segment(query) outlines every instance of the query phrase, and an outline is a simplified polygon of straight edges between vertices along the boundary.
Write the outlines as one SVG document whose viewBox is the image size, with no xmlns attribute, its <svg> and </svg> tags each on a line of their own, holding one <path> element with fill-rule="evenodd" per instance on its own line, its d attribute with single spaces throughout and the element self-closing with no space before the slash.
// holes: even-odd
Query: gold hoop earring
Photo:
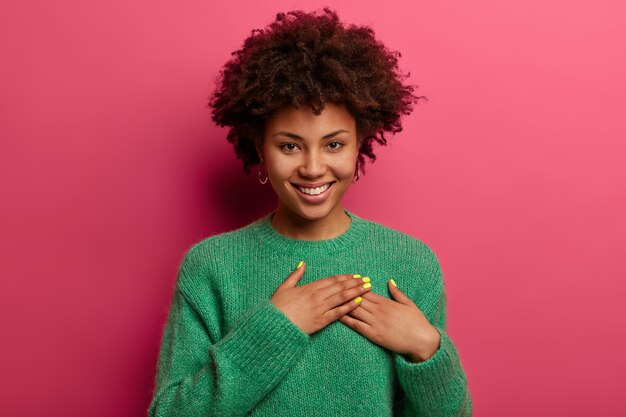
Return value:
<svg viewBox="0 0 626 417">
<path fill-rule="evenodd" d="M 262 184 L 266 184 L 268 179 L 267 173 L 266 176 L 265 181 L 261 180 L 261 166 L 264 162 L 263 158 L 261 156 L 261 161 L 259 165 L 259 170 L 258 174 L 259 182 Z"/>
</svg>

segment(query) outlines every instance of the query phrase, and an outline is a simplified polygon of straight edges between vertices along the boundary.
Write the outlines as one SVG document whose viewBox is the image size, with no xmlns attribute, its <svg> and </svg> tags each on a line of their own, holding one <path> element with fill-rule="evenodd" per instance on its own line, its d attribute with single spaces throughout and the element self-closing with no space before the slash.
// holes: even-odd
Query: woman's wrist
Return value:
<svg viewBox="0 0 626 417">
<path fill-rule="evenodd" d="M 440 346 L 441 337 L 439 333 L 436 328 L 432 327 L 433 332 L 427 338 L 430 342 L 423 343 L 422 345 L 424 348 L 419 351 L 411 352 L 409 354 L 405 355 L 409 361 L 414 363 L 418 363 L 426 361 L 432 357 L 439 350 Z"/>
</svg>

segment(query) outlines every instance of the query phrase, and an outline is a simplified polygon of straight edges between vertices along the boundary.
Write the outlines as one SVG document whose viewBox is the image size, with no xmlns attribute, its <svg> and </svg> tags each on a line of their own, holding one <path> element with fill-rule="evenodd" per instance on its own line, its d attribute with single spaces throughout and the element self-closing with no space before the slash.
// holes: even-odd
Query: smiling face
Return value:
<svg viewBox="0 0 626 417">
<path fill-rule="evenodd" d="M 291 218 L 293 222 L 311 221 L 337 221 L 346 216 L 343 212 L 342 197 L 351 184 L 355 173 L 358 151 L 356 121 L 343 105 L 327 102 L 320 115 L 315 116 L 309 106 L 293 107 L 285 107 L 274 113 L 265 123 L 262 155 L 266 163 L 268 177 L 279 199 L 276 217 Z M 308 187 L 308 190 L 300 190 L 297 185 Z M 310 190 L 321 186 L 319 190 Z"/>
</svg>

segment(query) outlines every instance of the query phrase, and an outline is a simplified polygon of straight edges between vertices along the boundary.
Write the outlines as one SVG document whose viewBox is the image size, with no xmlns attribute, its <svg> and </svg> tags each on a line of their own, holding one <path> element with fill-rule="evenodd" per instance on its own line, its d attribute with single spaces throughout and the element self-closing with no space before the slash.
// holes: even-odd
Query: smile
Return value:
<svg viewBox="0 0 626 417">
<path fill-rule="evenodd" d="M 307 188 L 298 186 L 294 184 L 292 184 L 293 187 L 297 189 L 303 194 L 305 194 L 311 196 L 315 196 L 320 195 L 326 192 L 334 183 L 334 181 L 323 186 L 315 188 Z"/>
</svg>

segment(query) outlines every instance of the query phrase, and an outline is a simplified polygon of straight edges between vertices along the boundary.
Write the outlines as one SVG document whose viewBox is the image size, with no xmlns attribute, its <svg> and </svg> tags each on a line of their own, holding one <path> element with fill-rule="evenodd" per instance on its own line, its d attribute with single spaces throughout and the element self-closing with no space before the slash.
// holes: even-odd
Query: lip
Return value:
<svg viewBox="0 0 626 417">
<path fill-rule="evenodd" d="M 292 185 L 296 191 L 295 192 L 299 195 L 301 199 L 309 203 L 319 204 L 325 202 L 328 198 L 333 189 L 334 182 L 332 182 L 328 189 L 322 193 L 317 195 L 309 195 L 304 193 L 300 191 L 297 185 L 292 183 Z"/>
<path fill-rule="evenodd" d="M 336 182 L 334 181 L 329 181 L 327 182 L 323 182 L 315 184 L 307 183 L 290 183 L 293 185 L 300 186 L 306 188 L 315 188 L 319 187 L 332 183 Z"/>
</svg>

